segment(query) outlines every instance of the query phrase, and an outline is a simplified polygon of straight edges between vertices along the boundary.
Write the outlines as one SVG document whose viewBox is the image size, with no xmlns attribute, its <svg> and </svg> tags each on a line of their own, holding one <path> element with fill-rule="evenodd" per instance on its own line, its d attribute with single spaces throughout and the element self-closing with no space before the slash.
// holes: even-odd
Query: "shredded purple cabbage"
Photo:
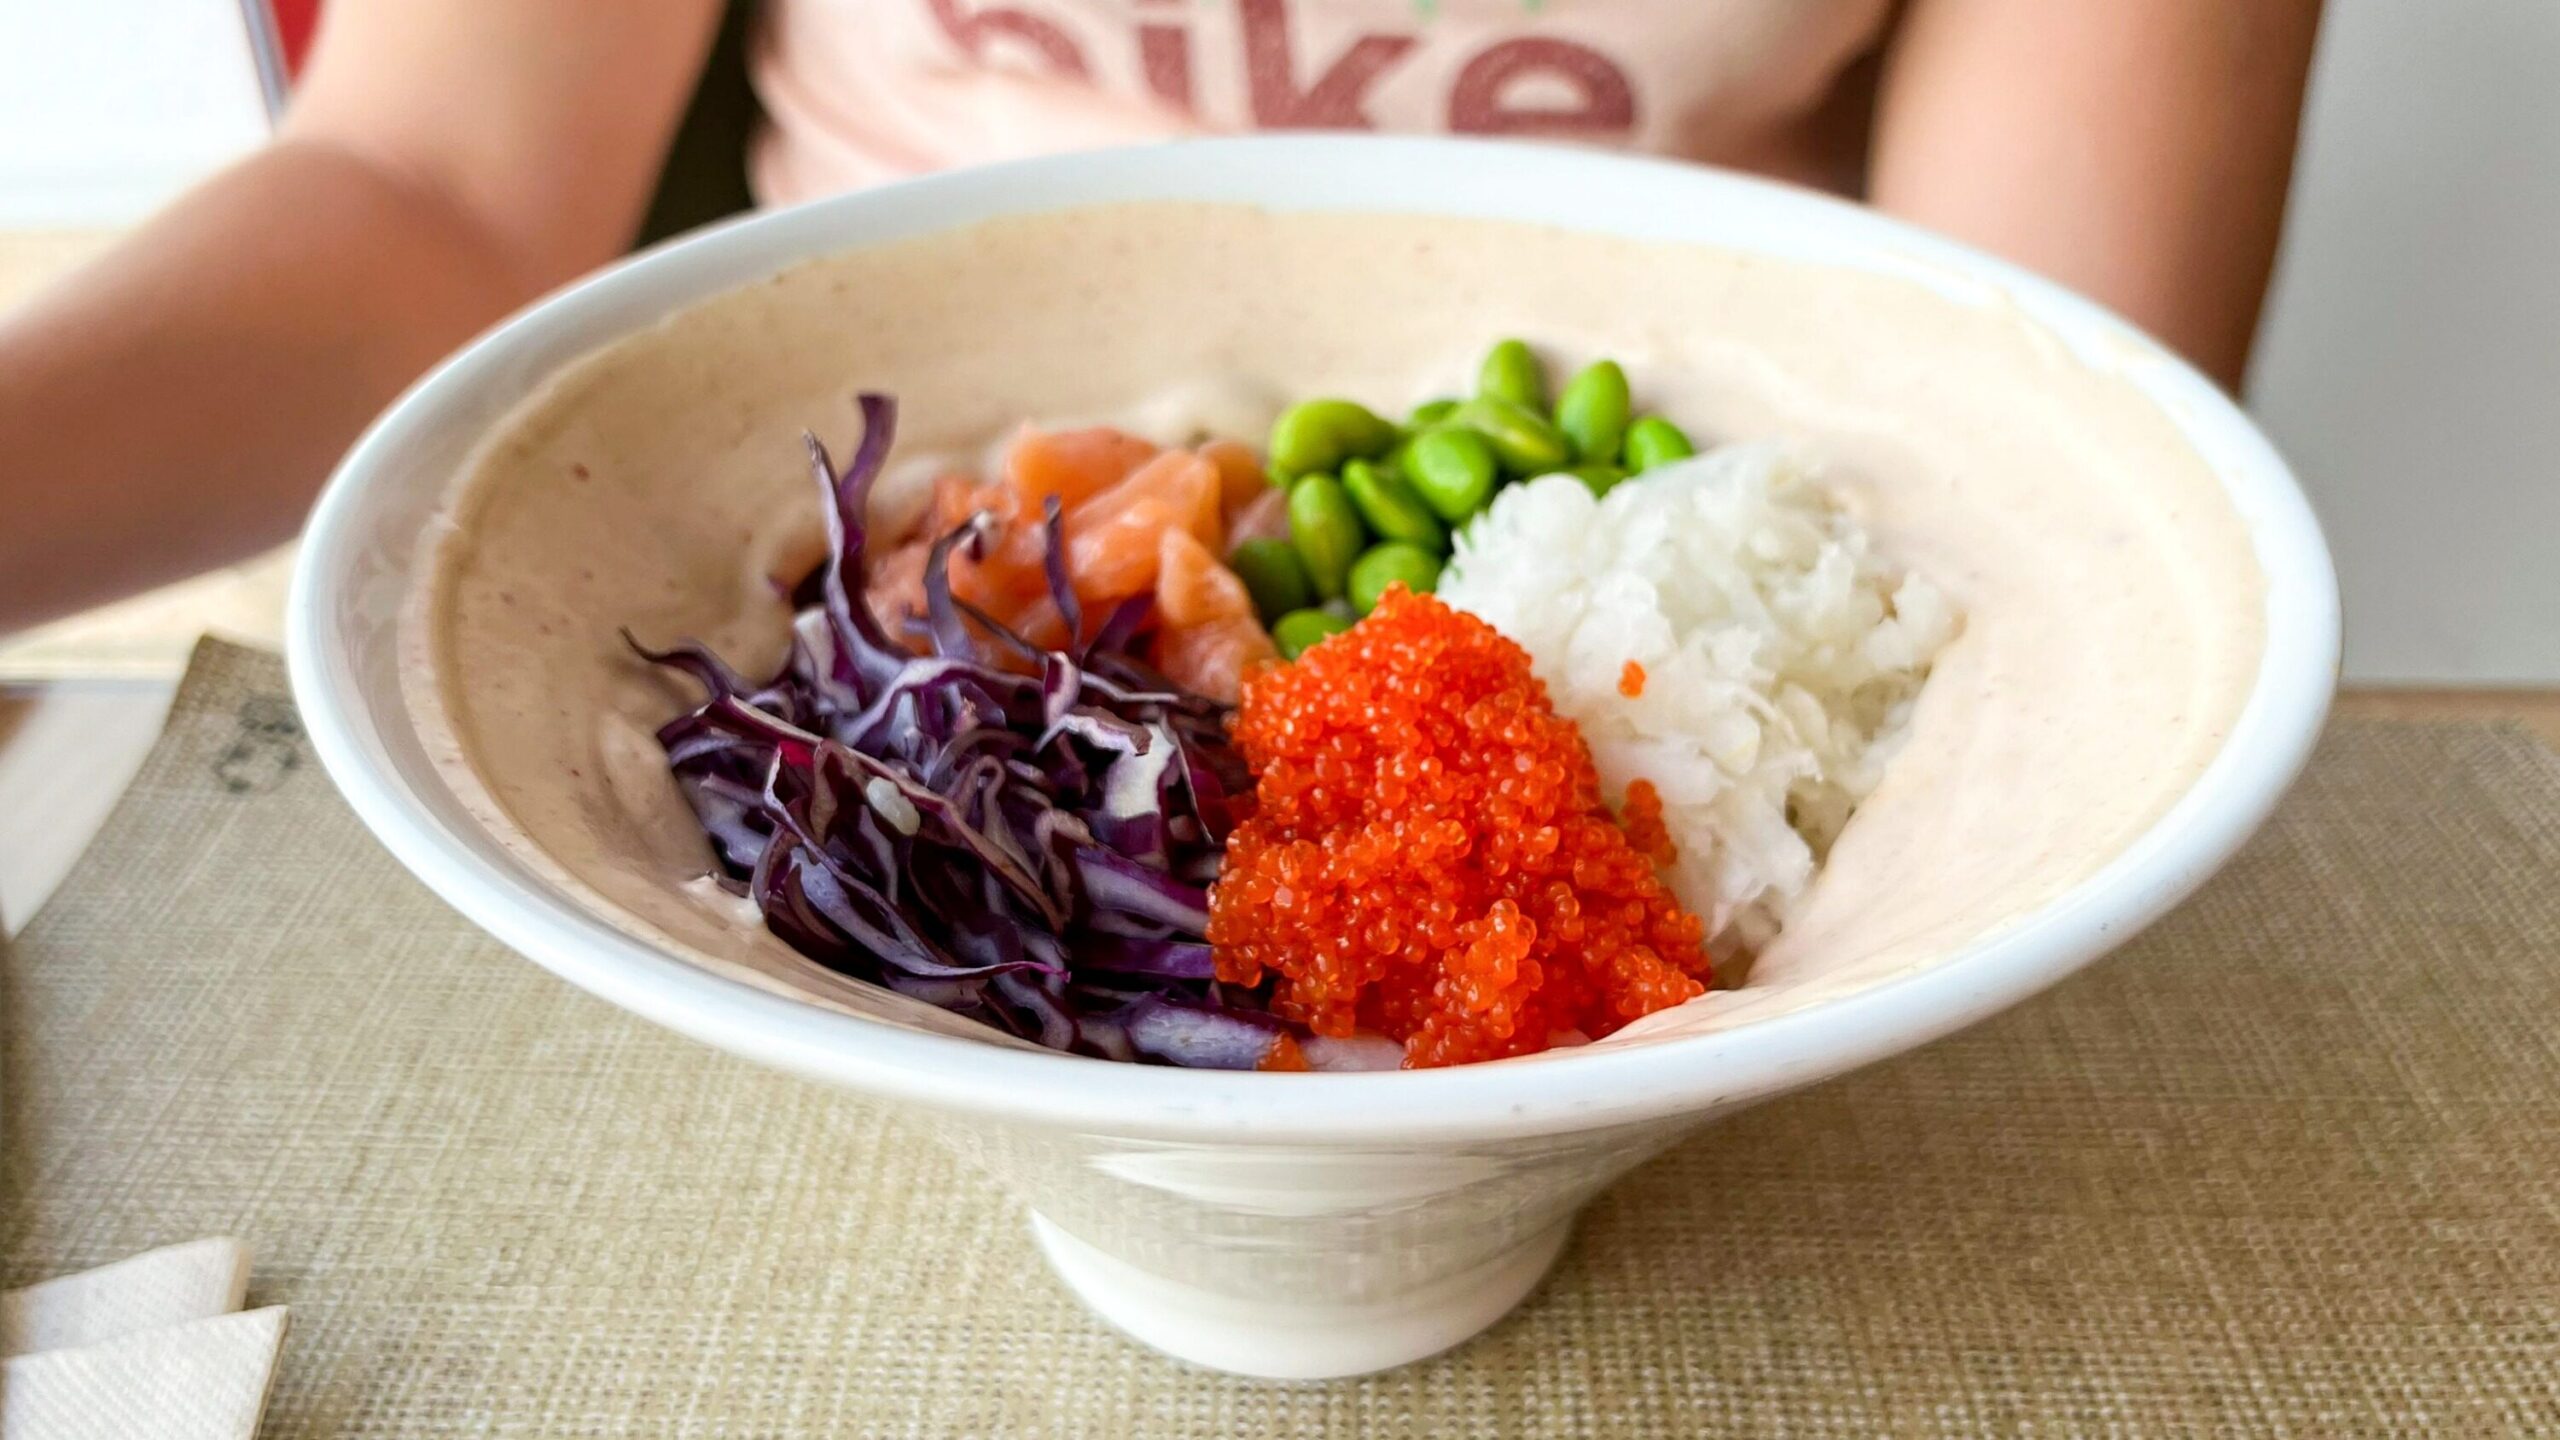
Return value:
<svg viewBox="0 0 2560 1440">
<path fill-rule="evenodd" d="M 751 682 L 696 642 L 639 655 L 700 684 L 707 698 L 657 731 L 676 779 L 710 841 L 726 885 L 756 902 L 771 931 L 816 962 L 1056 1049 L 1116 1059 L 1251 1069 L 1286 1030 L 1254 992 L 1214 980 L 1206 938 L 1207 898 L 1248 772 L 1226 735 L 1227 708 L 1176 686 L 1129 653 L 1149 617 L 1144 597 L 1124 602 L 1072 651 L 1044 650 L 951 593 L 946 564 L 953 550 L 982 543 L 981 520 L 940 537 L 929 551 L 922 656 L 893 640 L 866 604 L 865 505 L 894 438 L 895 402 L 865 393 L 861 445 L 840 474 L 813 435 L 808 458 L 824 497 L 831 558 L 793 596 L 804 602 L 781 673 Z M 1048 588 L 1071 637 L 1085 630 L 1063 567 L 1059 507 L 1047 507 Z"/>
</svg>

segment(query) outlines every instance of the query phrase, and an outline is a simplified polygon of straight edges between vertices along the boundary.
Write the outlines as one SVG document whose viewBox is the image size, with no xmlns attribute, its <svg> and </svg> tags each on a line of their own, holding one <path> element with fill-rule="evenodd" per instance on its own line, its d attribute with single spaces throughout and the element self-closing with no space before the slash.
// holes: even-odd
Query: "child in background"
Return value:
<svg viewBox="0 0 2560 1440">
<path fill-rule="evenodd" d="M 1558 138 L 1729 165 L 1834 190 L 2014 258 L 2111 304 L 2232 386 L 2242 374 L 2278 238 L 2318 0 L 1348 0 L 768 0 L 749 62 L 767 118 L 747 157 L 759 200 L 778 204 L 934 168 L 1186 133 L 1323 128 Z M 632 240 L 723 12 L 716 0 L 337 0 L 274 144 L 209 181 L 49 294 L 0 320 L 0 632 L 253 553 L 290 535 L 330 465 L 374 412 L 441 355 L 522 302 L 619 254 Z"/>
</svg>

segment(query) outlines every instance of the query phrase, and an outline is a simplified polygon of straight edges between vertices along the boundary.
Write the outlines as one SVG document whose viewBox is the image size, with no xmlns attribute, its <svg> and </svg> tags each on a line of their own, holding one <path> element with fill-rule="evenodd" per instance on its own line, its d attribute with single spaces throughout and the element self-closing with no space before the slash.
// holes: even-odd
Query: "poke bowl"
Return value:
<svg viewBox="0 0 2560 1440">
<path fill-rule="evenodd" d="M 409 870 L 495 938 L 601 998 L 700 1041 L 912 1113 L 1018 1200 L 1054 1269 L 1103 1318 L 1174 1357 L 1236 1373 L 1308 1379 L 1388 1368 L 1463 1342 L 1524 1299 L 1560 1254 L 1576 1211 L 1617 1177 L 1714 1117 L 1921 1045 L 2029 996 L 2123 943 L 2208 878 L 2266 817 L 2309 753 L 2334 686 L 2339 608 L 2326 546 L 2284 463 L 2226 396 L 2119 318 L 2017 268 L 1843 202 L 1700 168 L 1517 143 L 1295 136 L 1193 141 L 955 171 L 730 223 L 628 260 L 522 311 L 413 386 L 345 458 L 309 523 L 289 611 L 288 662 L 315 749 L 358 815 Z"/>
</svg>

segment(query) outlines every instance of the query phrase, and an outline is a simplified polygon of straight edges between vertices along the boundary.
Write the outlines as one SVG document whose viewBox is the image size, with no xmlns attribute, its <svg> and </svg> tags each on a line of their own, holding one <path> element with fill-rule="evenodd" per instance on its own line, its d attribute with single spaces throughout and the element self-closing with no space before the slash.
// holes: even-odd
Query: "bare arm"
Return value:
<svg viewBox="0 0 2560 1440">
<path fill-rule="evenodd" d="M 435 359 L 518 303 L 614 255 L 629 241 L 719 14 L 712 0 L 369 0 L 331 8 L 302 91 L 277 143 L 198 188 L 81 273 L 0 322 L 0 619 L 0 632 L 254 552 L 291 534 L 326 471 L 370 416 Z"/>
<path fill-rule="evenodd" d="M 2235 390 L 2243 376 L 2280 231 L 2305 81 L 2318 20 L 2319 0 L 1912 0 L 1885 55 L 1871 159 L 1869 198 L 1880 207 L 2008 256 L 2109 303 Z"/>
</svg>

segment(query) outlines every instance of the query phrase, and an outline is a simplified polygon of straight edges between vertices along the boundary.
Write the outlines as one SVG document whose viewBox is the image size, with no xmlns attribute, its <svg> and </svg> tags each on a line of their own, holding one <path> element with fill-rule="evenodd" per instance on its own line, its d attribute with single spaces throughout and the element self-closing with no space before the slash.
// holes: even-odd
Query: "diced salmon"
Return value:
<svg viewBox="0 0 2560 1440">
<path fill-rule="evenodd" d="M 1252 615 L 1251 598 L 1240 578 L 1186 530 L 1168 529 L 1162 535 L 1159 550 L 1159 568 L 1155 584 L 1157 608 L 1166 626 L 1191 627 L 1213 621 Z"/>
<path fill-rule="evenodd" d="M 1044 562 L 1045 533 L 1041 526 L 1016 520 L 991 533 L 983 545 L 983 555 L 973 558 L 966 544 L 953 549 L 949 567 L 954 594 L 1010 623 L 1034 602 L 1046 599 L 1047 586 Z"/>
<path fill-rule="evenodd" d="M 1012 495 L 1001 487 L 981 484 L 965 474 L 953 472 L 938 476 L 934 484 L 933 497 L 920 538 L 930 541 L 965 522 L 981 510 L 993 508 L 1010 514 L 1016 503 Z"/>
<path fill-rule="evenodd" d="M 1070 514 L 1070 529 L 1076 517 L 1107 523 L 1117 510 L 1153 505 L 1161 510 L 1165 523 L 1181 526 L 1214 551 L 1221 544 L 1224 532 L 1221 481 L 1215 465 L 1195 453 L 1167 450 L 1138 468 L 1119 483 L 1093 496 Z"/>
<path fill-rule="evenodd" d="M 1078 596 L 1089 602 L 1106 602 L 1141 593 L 1155 582 L 1162 534 L 1169 529 L 1180 528 L 1214 550 L 1224 530 L 1218 513 L 1219 481 L 1214 465 L 1189 452 L 1168 451 L 1141 466 L 1123 480 L 1083 501 L 1065 516 L 1069 576 Z"/>
<path fill-rule="evenodd" d="M 1045 591 L 1043 532 L 1036 518 L 1026 522 L 1020 497 L 1003 484 L 974 484 L 966 476 L 954 474 L 938 478 L 928 528 L 913 542 L 920 550 L 980 515 L 988 517 L 987 537 L 979 543 L 985 554 L 973 558 L 966 543 L 952 550 L 948 570 L 954 595 L 1005 619 Z M 913 591 L 915 609 L 922 610 L 921 562 L 918 558 Z"/>
<path fill-rule="evenodd" d="M 1222 514 L 1231 526 L 1238 514 L 1274 489 L 1256 452 L 1244 443 L 1230 439 L 1218 439 L 1202 445 L 1197 452 L 1217 468 L 1221 482 Z"/>
<path fill-rule="evenodd" d="M 1008 453 L 1003 479 L 988 484 L 952 474 L 937 479 L 925 529 L 914 541 L 879 555 L 867 597 L 893 633 L 905 634 L 901 621 L 924 608 L 924 565 L 930 543 L 983 513 L 988 526 L 974 557 L 966 545 L 953 549 L 949 569 L 953 592 L 1044 648 L 1063 647 L 1072 639 L 1047 585 L 1042 503 L 1054 494 L 1064 505 L 1066 569 L 1089 626 L 1099 626 L 1115 602 L 1154 590 L 1161 622 L 1152 652 L 1171 677 L 1202 693 L 1232 701 L 1247 667 L 1277 659 L 1240 579 L 1218 559 L 1231 525 L 1270 535 L 1285 532 L 1285 498 L 1268 483 L 1256 453 L 1240 443 L 1216 440 L 1195 451 L 1165 451 L 1124 432 L 1099 427 L 1072 431 L 1022 431 Z"/>
<path fill-rule="evenodd" d="M 1196 465 L 1174 483 L 1189 503 L 1180 510 L 1190 534 L 1213 552 L 1221 551 L 1225 543 L 1226 526 L 1224 517 L 1222 482 L 1214 465 L 1193 456 Z"/>
<path fill-rule="evenodd" d="M 1045 496 L 1055 494 L 1069 508 L 1116 484 L 1158 454 L 1158 447 L 1143 439 L 1109 427 L 1048 431 L 1026 428 L 1017 436 L 1007 456 L 1007 477 L 1028 515 L 1039 516 Z"/>
<path fill-rule="evenodd" d="M 878 622 L 892 638 L 903 640 L 907 638 L 906 620 L 911 616 L 923 614 L 925 603 L 923 580 L 929 544 L 920 538 L 894 548 L 872 560 L 869 564 L 865 599 Z"/>
<path fill-rule="evenodd" d="M 1238 699 L 1243 679 L 1250 669 L 1277 659 L 1277 652 L 1268 634 L 1249 615 L 1217 619 L 1193 626 L 1169 626 L 1158 632 L 1154 644 L 1154 664 L 1172 680 L 1190 690 L 1230 704 Z"/>
<path fill-rule="evenodd" d="M 1173 517 L 1159 501 L 1148 500 L 1115 509 L 1106 515 L 1071 518 L 1065 532 L 1070 583 L 1081 601 L 1097 606 L 1138 594 L 1154 584 L 1160 553 L 1160 534 L 1173 525 Z"/>
<path fill-rule="evenodd" d="M 1044 593 L 1041 597 L 1007 619 L 1007 623 L 1021 636 L 1037 647 L 1049 650 L 1067 649 L 1069 639 L 1064 619 L 1054 600 Z M 1094 617 L 1086 616 L 1088 631 L 1097 623 Z"/>
</svg>

